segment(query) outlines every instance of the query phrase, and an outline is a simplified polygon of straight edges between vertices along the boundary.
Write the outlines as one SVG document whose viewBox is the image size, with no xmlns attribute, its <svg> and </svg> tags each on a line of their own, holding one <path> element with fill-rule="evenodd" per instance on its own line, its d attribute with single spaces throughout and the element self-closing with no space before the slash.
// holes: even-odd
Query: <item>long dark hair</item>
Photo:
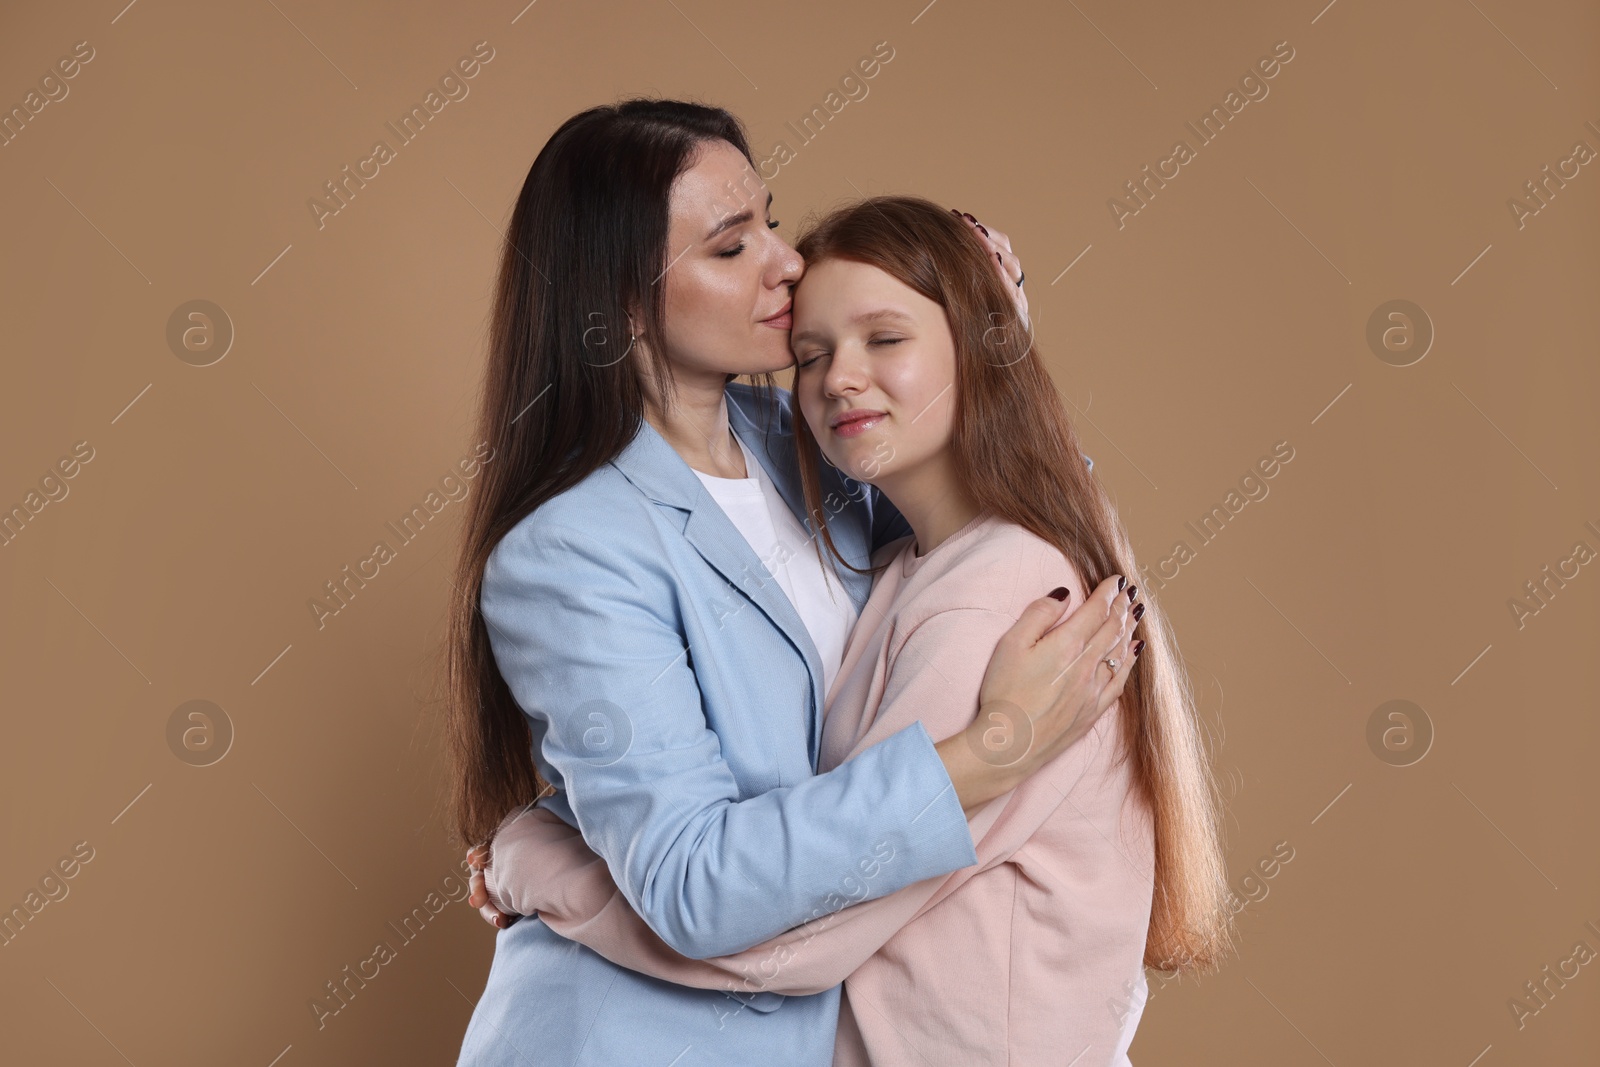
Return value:
<svg viewBox="0 0 1600 1067">
<path fill-rule="evenodd" d="M 1073 564 L 1089 591 L 1115 572 L 1132 577 L 1139 573 L 1129 539 L 1105 490 L 1081 458 L 1079 442 L 1056 388 L 987 253 L 963 221 L 941 206 L 917 197 L 883 195 L 845 207 L 808 226 L 796 246 L 810 268 L 832 258 L 875 266 L 943 308 L 953 336 L 956 357 L 955 412 L 950 445 L 955 473 L 983 511 L 1023 527 L 1054 546 Z M 1148 646 L 1132 669 L 1122 695 L 1124 758 L 1132 757 L 1135 788 L 1153 814 L 1155 854 L 1154 890 L 1144 963 L 1162 970 L 1209 971 L 1232 946 L 1227 884 L 1220 839 L 1220 803 L 1183 664 L 1164 612 L 1153 590 L 1144 589 L 1141 625 Z M 833 557 L 839 557 L 826 525 L 813 436 L 804 418 L 795 418 L 796 441 L 808 509 Z"/>
<path fill-rule="evenodd" d="M 462 844 L 485 843 L 506 814 L 533 800 L 547 788 L 535 769 L 527 720 L 496 667 L 478 604 L 485 564 L 495 544 L 524 517 L 619 455 L 639 431 L 645 410 L 645 366 L 665 404 L 674 396 L 671 368 L 663 354 L 664 298 L 671 188 L 704 143 L 723 140 L 751 158 L 740 120 L 723 109 L 683 101 L 636 98 L 583 111 L 564 122 L 537 154 L 516 202 L 501 255 L 476 439 L 493 449 L 467 510 L 449 606 L 444 650 L 445 736 L 449 775 L 449 826 Z M 646 359 L 630 351 L 629 308 L 637 310 Z M 756 385 L 771 389 L 771 375 L 762 375 Z"/>
</svg>

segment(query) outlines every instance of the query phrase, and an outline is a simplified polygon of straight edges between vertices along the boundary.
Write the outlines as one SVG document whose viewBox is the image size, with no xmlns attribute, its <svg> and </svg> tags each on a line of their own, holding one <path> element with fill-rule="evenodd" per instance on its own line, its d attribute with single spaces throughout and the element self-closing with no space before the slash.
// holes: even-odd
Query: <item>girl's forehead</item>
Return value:
<svg viewBox="0 0 1600 1067">
<path fill-rule="evenodd" d="M 874 265 L 854 260 L 836 257 L 806 260 L 804 271 L 796 284 L 796 292 L 803 290 L 808 280 L 823 275 L 834 276 L 842 274 L 849 277 L 851 290 L 863 285 L 876 286 L 886 281 L 897 282 L 891 275 Z"/>
<path fill-rule="evenodd" d="M 928 301 L 922 295 L 888 271 L 874 264 L 843 258 L 828 258 L 809 262 L 792 292 L 797 310 L 804 308 L 807 314 L 855 313 L 860 306 L 869 305 L 878 308 L 888 304 L 897 307 L 908 317 L 916 318 Z"/>
</svg>

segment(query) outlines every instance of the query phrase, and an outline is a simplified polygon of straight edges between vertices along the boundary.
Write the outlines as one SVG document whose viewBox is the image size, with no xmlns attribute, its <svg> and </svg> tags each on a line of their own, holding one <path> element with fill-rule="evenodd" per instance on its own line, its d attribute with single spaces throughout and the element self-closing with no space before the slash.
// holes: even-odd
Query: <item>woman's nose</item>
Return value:
<svg viewBox="0 0 1600 1067">
<path fill-rule="evenodd" d="M 805 270 L 804 260 L 796 251 L 780 238 L 776 238 L 779 247 L 773 261 L 775 270 L 772 287 L 785 284 L 794 285 L 799 281 Z"/>
</svg>

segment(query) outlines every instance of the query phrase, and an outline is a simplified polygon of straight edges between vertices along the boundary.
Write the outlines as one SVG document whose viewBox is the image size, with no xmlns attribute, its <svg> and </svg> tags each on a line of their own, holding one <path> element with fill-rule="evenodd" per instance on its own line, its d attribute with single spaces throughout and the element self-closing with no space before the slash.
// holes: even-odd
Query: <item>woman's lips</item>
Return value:
<svg viewBox="0 0 1600 1067">
<path fill-rule="evenodd" d="M 792 300 L 784 306 L 781 312 L 761 321 L 762 324 L 778 329 L 787 330 L 791 329 L 792 321 Z"/>
<path fill-rule="evenodd" d="M 864 417 L 858 417 L 841 423 L 833 428 L 833 432 L 840 437 L 853 437 L 865 432 L 877 425 L 887 417 L 885 413 L 877 412 Z"/>
</svg>

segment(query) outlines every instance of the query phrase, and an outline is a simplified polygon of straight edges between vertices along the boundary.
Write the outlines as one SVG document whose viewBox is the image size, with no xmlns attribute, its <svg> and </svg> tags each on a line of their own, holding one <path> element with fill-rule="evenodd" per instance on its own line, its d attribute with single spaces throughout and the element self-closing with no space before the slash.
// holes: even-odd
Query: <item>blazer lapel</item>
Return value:
<svg viewBox="0 0 1600 1067">
<path fill-rule="evenodd" d="M 769 413 L 759 410 L 759 398 L 750 387 L 729 388 L 726 392 L 730 426 L 765 469 L 787 506 L 810 536 L 805 551 L 816 551 L 819 535 L 806 507 L 797 456 L 797 443 L 791 423 L 792 406 Z M 845 510 L 850 501 L 842 474 L 818 454 L 821 501 L 831 539 L 842 557 L 855 568 L 867 568 L 871 554 L 871 529 L 864 509 Z M 839 578 L 859 615 L 871 593 L 872 577 L 837 565 L 826 544 L 822 543 L 822 560 Z M 813 769 L 819 769 L 827 695 L 822 688 L 822 673 L 818 662 L 811 670 L 817 697 L 810 723 L 810 756 Z M 870 491 L 865 482 L 852 483 L 857 494 Z"/>
<path fill-rule="evenodd" d="M 747 408 L 743 398 L 730 389 L 728 396 L 730 426 L 762 464 L 787 505 L 813 540 L 819 536 L 806 508 L 797 457 L 797 444 L 788 411 L 777 412 L 769 428 L 765 416 Z M 854 567 L 865 568 L 871 561 L 871 528 L 863 522 L 829 521 L 829 534 L 843 558 Z M 830 521 L 841 514 L 849 496 L 842 475 L 819 455 L 819 479 L 823 496 L 822 507 Z M 834 570 L 854 602 L 857 611 L 861 610 L 870 594 L 872 582 L 871 577 L 835 565 Z M 866 484 L 857 482 L 854 490 L 858 494 L 868 491 Z M 823 558 L 831 563 L 831 554 L 823 543 Z"/>
<path fill-rule="evenodd" d="M 647 420 L 642 420 L 636 437 L 611 464 L 653 502 L 684 512 L 683 533 L 689 544 L 745 599 L 768 618 L 801 654 L 810 675 L 814 709 L 823 708 L 821 660 L 809 633 L 781 586 L 773 579 L 749 543 L 706 490 L 694 471 Z M 816 766 L 821 717 L 818 713 L 812 720 L 812 766 Z M 756 452 L 756 442 L 745 441 Z M 731 610 L 740 610 L 737 601 Z"/>
</svg>

